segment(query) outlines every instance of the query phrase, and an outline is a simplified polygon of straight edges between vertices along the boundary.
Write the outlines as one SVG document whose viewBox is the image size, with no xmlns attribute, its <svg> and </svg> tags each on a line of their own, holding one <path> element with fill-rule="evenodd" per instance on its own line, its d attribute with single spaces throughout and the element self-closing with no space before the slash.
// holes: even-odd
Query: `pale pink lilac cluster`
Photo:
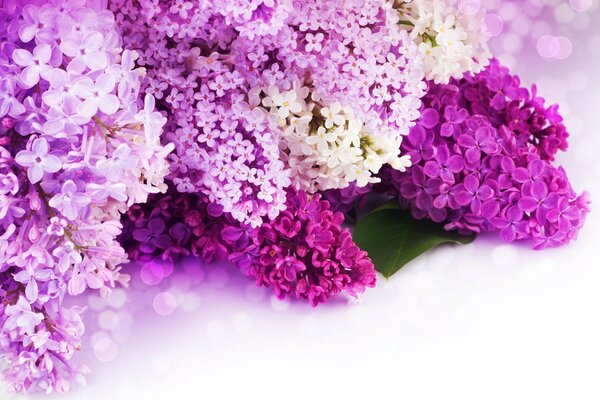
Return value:
<svg viewBox="0 0 600 400">
<path fill-rule="evenodd" d="M 200 257 L 206 262 L 225 260 L 231 261 L 260 286 L 272 287 L 277 297 L 282 299 L 288 296 L 308 300 L 313 307 L 342 292 L 357 298 L 368 287 L 374 287 L 376 279 L 375 269 L 367 254 L 354 243 L 349 229 L 342 227 L 344 214 L 330 210 L 330 203 L 316 195 L 309 198 L 304 191 L 289 190 L 285 208 L 276 218 L 256 229 L 239 223 L 215 204 L 208 204 L 196 195 L 172 193 L 166 196 L 156 196 L 144 205 L 131 207 L 124 218 L 124 231 L 120 239 L 134 261 L 149 262 L 157 258 L 173 261 L 185 255 L 193 254 Z"/>
<path fill-rule="evenodd" d="M 344 187 L 356 180 L 362 187 L 371 181 L 383 164 L 390 163 L 402 171 L 409 165 L 408 158 L 397 159 L 401 140 L 417 117 L 425 85 L 416 46 L 398 23 L 399 15 L 390 2 L 382 0 L 355 0 L 345 2 L 341 10 L 337 4 L 313 0 L 303 2 L 277 1 L 223 2 L 139 1 L 111 1 L 126 47 L 140 52 L 137 64 L 146 68 L 145 91 L 155 96 L 170 116 L 164 142 L 175 143 L 176 151 L 171 157 L 171 178 L 178 191 L 201 194 L 211 202 L 219 204 L 238 221 L 257 227 L 285 210 L 285 191 L 290 185 L 312 191 Z M 395 154 L 381 156 L 383 149 L 395 150 Z M 338 110 L 328 117 L 322 110 Z M 345 107 L 352 107 L 344 114 L 339 112 Z"/>
<path fill-rule="evenodd" d="M 126 285 L 129 277 L 121 272 L 119 264 L 127 260 L 127 255 L 116 239 L 121 230 L 120 216 L 134 203 L 146 201 L 149 194 L 167 190 L 163 179 L 168 172 L 167 155 L 173 147 L 160 145 L 160 136 L 166 118 L 154 110 L 154 99 L 149 95 L 141 102 L 139 91 L 143 71 L 135 65 L 136 53 L 122 50 L 120 37 L 115 28 L 113 15 L 100 2 L 89 0 L 54 0 L 8 3 L 0 11 L 3 24 L 0 35 L 0 355 L 7 365 L 2 374 L 13 391 L 65 392 L 73 382 L 83 382 L 87 368 L 74 366 L 70 360 L 79 348 L 83 327 L 80 307 L 63 307 L 65 296 L 82 294 L 88 287 L 107 295 L 115 285 Z"/>
<path fill-rule="evenodd" d="M 554 166 L 549 162 L 559 149 L 566 149 L 567 133 L 556 106 L 546 107 L 543 99 L 537 96 L 535 87 L 530 91 L 521 86 L 519 78 L 511 74 L 494 59 L 489 68 L 477 75 L 451 81 L 448 85 L 430 84 L 428 93 L 425 97 L 420 119 L 403 144 L 403 151 L 410 156 L 414 164 L 408 172 L 387 171 L 386 183 L 394 188 L 389 192 L 399 194 L 401 203 L 409 207 L 415 218 L 428 218 L 444 224 L 447 229 L 457 229 L 464 232 L 497 231 L 503 239 L 510 242 L 520 239 L 530 239 L 536 249 L 559 246 L 575 239 L 589 211 L 589 193 L 576 195 L 563 168 Z"/>
</svg>

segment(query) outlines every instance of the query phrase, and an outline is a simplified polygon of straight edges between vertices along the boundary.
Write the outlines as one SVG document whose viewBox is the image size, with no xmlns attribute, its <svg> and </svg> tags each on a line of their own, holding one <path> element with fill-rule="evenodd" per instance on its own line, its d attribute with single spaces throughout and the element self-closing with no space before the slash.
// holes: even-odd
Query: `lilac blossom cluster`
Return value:
<svg viewBox="0 0 600 400">
<path fill-rule="evenodd" d="M 413 165 L 408 172 L 386 171 L 386 181 L 400 197 L 402 203 L 410 208 L 415 218 L 426 218 L 445 223 L 446 228 L 469 232 L 498 231 L 504 240 L 531 239 L 535 249 L 562 245 L 574 239 L 582 225 L 589 210 L 589 197 L 586 192 L 578 196 L 572 188 L 563 168 L 553 166 L 550 162 L 557 150 L 566 148 L 567 135 L 556 106 L 545 107 L 543 98 L 537 96 L 535 86 L 531 92 L 521 86 L 519 78 L 511 75 L 497 60 L 492 60 L 491 65 L 482 73 L 459 80 L 453 80 L 447 85 L 430 84 L 424 103 L 420 119 L 403 144 L 403 151 L 412 157 Z"/>
<path fill-rule="evenodd" d="M 558 150 L 566 150 L 568 134 L 556 105 L 547 107 L 534 86 L 530 92 L 489 54 L 482 12 L 472 12 L 454 0 L 219 0 L 205 1 L 171 0 L 0 0 L 0 354 L 7 364 L 3 374 L 13 391 L 66 392 L 73 383 L 83 383 L 88 369 L 71 363 L 84 331 L 81 307 L 64 307 L 63 299 L 94 289 L 105 295 L 129 279 L 119 265 L 127 261 L 175 260 L 191 253 L 206 262 L 228 260 L 260 285 L 272 288 L 277 296 L 304 299 L 314 306 L 342 293 L 355 297 L 376 284 L 375 268 L 367 253 L 357 246 L 345 224 L 374 191 L 397 196 L 416 218 L 428 218 L 462 232 L 498 231 L 504 240 L 531 239 L 535 248 L 561 245 L 575 238 L 589 211 L 589 195 L 574 193 L 564 170 L 551 164 Z"/>
<path fill-rule="evenodd" d="M 418 49 L 424 63 L 426 78 L 436 83 L 448 83 L 451 78 L 460 79 L 465 75 L 479 72 L 486 67 L 491 56 L 487 43 L 489 38 L 485 22 L 486 13 L 480 6 L 479 1 L 451 0 L 396 0 L 394 4 L 401 16 L 400 24 L 404 26 L 418 45 Z"/>
<path fill-rule="evenodd" d="M 285 191 L 293 183 L 297 189 L 315 188 L 318 181 L 326 188 L 346 186 L 355 180 L 366 186 L 383 163 L 390 162 L 401 170 L 407 166 L 407 159 L 398 159 L 395 154 L 381 158 L 370 135 L 378 135 L 391 142 L 396 150 L 416 118 L 425 86 L 421 63 L 416 45 L 398 23 L 400 16 L 390 0 L 347 0 L 341 9 L 335 4 L 318 0 L 299 2 L 274 0 L 195 2 L 178 0 L 152 1 L 112 0 L 110 4 L 127 47 L 141 54 L 136 64 L 147 69 L 144 90 L 159 99 L 159 106 L 168 111 L 169 116 L 164 143 L 175 143 L 176 150 L 171 156 L 171 179 L 179 192 L 195 193 L 220 206 L 237 220 L 257 227 L 285 209 Z M 338 121 L 342 107 L 352 107 L 352 124 L 327 122 L 322 110 L 337 109 L 329 118 Z M 307 137 L 314 146 L 302 145 Z M 344 155 L 357 153 L 350 159 Z M 366 160 L 362 153 L 372 155 Z"/>
<path fill-rule="evenodd" d="M 376 279 L 374 267 L 366 252 L 360 250 L 353 241 L 349 229 L 341 227 L 345 216 L 340 212 L 331 212 L 329 202 L 316 195 L 309 198 L 305 192 L 292 190 L 287 193 L 286 208 L 275 218 L 257 228 L 241 224 L 229 215 L 223 213 L 220 205 L 208 204 L 195 194 L 181 194 L 156 196 L 146 204 L 131 207 L 124 218 L 124 230 L 121 241 L 133 260 L 148 261 L 158 258 L 174 261 L 183 255 L 193 254 L 200 257 L 206 262 L 221 260 L 231 261 L 260 286 L 272 287 L 279 299 L 289 296 L 308 300 L 313 307 L 343 292 L 356 298 L 366 287 L 374 287 Z"/>
<path fill-rule="evenodd" d="M 13 391 L 65 392 L 73 382 L 83 382 L 87 368 L 72 365 L 70 360 L 79 348 L 83 327 L 80 308 L 63 306 L 64 296 L 82 294 L 88 287 L 107 295 L 116 284 L 127 285 L 128 276 L 121 273 L 119 264 L 127 260 L 127 255 L 116 239 L 121 230 L 120 215 L 133 203 L 144 202 L 149 194 L 167 190 L 163 179 L 168 172 L 166 157 L 173 146 L 162 146 L 159 139 L 166 118 L 154 111 L 154 98 L 146 96 L 144 104 L 138 106 L 140 83 L 143 71 L 135 67 L 136 53 L 121 50 L 119 35 L 115 29 L 113 16 L 100 2 L 89 0 L 11 2 L 0 10 L 0 181 L 0 355 L 7 365 L 2 374 Z"/>
</svg>

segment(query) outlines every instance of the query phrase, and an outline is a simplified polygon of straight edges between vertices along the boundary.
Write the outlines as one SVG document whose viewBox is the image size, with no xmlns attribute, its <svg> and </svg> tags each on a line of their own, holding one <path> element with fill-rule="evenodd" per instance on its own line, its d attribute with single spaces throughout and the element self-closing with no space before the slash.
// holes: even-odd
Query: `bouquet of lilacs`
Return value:
<svg viewBox="0 0 600 400">
<path fill-rule="evenodd" d="M 83 327 L 80 307 L 63 307 L 64 296 L 81 294 L 88 288 L 107 295 L 115 285 L 126 285 L 129 277 L 121 272 L 120 264 L 128 259 L 125 251 L 116 239 L 122 228 L 120 217 L 132 204 L 146 201 L 149 195 L 167 190 L 164 178 L 168 171 L 167 156 L 173 145 L 162 146 L 159 139 L 166 119 L 154 110 L 154 100 L 149 94 L 141 101 L 139 91 L 143 70 L 135 65 L 136 53 L 122 48 L 113 15 L 97 1 L 78 1 L 18 3 L 16 7 L 6 4 L 2 10 L 3 27 L 0 33 L 0 215 L 2 219 L 0 226 L 0 352 L 8 365 L 4 375 L 14 390 L 65 392 L 73 380 L 82 382 L 86 367 L 78 368 L 69 362 L 80 343 Z"/>
<path fill-rule="evenodd" d="M 497 231 L 504 240 L 530 239 L 535 248 L 561 245 L 575 238 L 589 210 L 589 197 L 574 193 L 563 169 L 551 164 L 557 151 L 566 149 L 567 132 L 556 106 L 546 106 L 534 87 L 530 91 L 489 53 L 483 11 L 459 5 L 458 0 L 350 0 L 342 2 L 315 0 L 166 0 L 54 0 L 22 2 L 4 1 L 0 14 L 0 291 L 0 349 L 8 365 L 3 375 L 14 391 L 64 391 L 88 371 L 69 362 L 82 335 L 81 308 L 63 308 L 64 295 L 77 295 L 89 288 L 106 295 L 115 284 L 126 285 L 128 278 L 119 268 L 128 260 L 148 262 L 158 258 L 172 261 L 191 253 L 206 262 L 228 260 L 260 285 L 272 288 L 279 299 L 290 295 L 316 305 L 342 293 L 355 298 L 376 283 L 376 270 L 388 277 L 426 247 L 445 241 L 468 243 L 477 232 Z M 392 200 L 369 213 L 381 199 Z"/>
</svg>

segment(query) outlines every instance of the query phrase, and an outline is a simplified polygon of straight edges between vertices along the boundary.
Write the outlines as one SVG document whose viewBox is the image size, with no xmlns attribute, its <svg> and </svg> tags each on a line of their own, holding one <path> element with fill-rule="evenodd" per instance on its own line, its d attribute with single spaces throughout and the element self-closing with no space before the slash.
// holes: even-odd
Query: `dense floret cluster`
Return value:
<svg viewBox="0 0 600 400">
<path fill-rule="evenodd" d="M 487 29 L 485 25 L 485 12 L 481 9 L 478 1 L 450 0 L 396 0 L 395 5 L 401 16 L 400 24 L 404 26 L 418 45 L 418 51 L 423 60 L 427 79 L 439 84 L 448 83 L 451 78 L 458 79 L 462 78 L 465 73 L 478 73 L 486 67 L 491 56 L 487 43 L 488 39 Z"/>
<path fill-rule="evenodd" d="M 287 197 L 286 208 L 278 217 L 256 229 L 242 225 L 230 216 L 222 213 L 221 208 L 213 204 L 209 205 L 196 195 L 175 193 L 167 196 L 157 196 L 146 204 L 130 208 L 124 221 L 125 229 L 121 239 L 133 260 L 150 261 L 157 258 L 173 261 L 184 255 L 192 254 L 200 257 L 206 262 L 221 260 L 231 261 L 261 286 L 272 287 L 279 299 L 289 296 L 308 300 L 313 306 L 343 292 L 356 297 L 368 287 L 373 287 L 376 280 L 374 267 L 367 255 L 354 244 L 349 229 L 341 227 L 345 216 L 340 212 L 332 212 L 328 201 L 320 199 L 319 194 L 309 198 L 305 192 L 290 190 Z"/>
<path fill-rule="evenodd" d="M 518 77 L 512 75 L 494 59 L 489 68 L 476 76 L 452 81 L 446 85 L 431 84 L 425 98 L 420 120 L 403 144 L 403 152 L 411 157 L 414 164 L 406 174 L 388 170 L 386 181 L 392 185 L 400 196 L 401 202 L 409 207 L 416 218 L 426 218 L 445 223 L 447 228 L 473 232 L 499 231 L 503 240 L 532 239 L 536 249 L 561 245 L 574 239 L 584 222 L 589 209 L 589 197 L 587 193 L 578 196 L 572 188 L 564 170 L 549 163 L 559 149 L 566 149 L 567 134 L 556 106 L 544 107 L 544 100 L 536 95 L 535 86 L 531 92 L 521 86 Z"/>
<path fill-rule="evenodd" d="M 81 381 L 86 370 L 73 367 L 68 361 L 79 347 L 83 327 L 80 308 L 63 306 L 64 296 L 81 294 L 87 287 L 107 294 L 116 284 L 127 284 L 128 276 L 121 273 L 119 264 L 127 260 L 127 255 L 116 239 L 121 229 L 120 216 L 133 203 L 146 201 L 148 195 L 167 189 L 163 179 L 168 172 L 166 157 L 173 146 L 161 146 L 160 137 L 166 119 L 153 110 L 153 97 L 146 96 L 144 108 L 139 109 L 138 96 L 142 72 L 135 67 L 135 53 L 122 50 L 112 15 L 94 2 L 70 1 L 39 5 L 33 4 L 0 11 L 2 20 L 10 23 L 0 34 L 0 275 L 0 355 L 9 363 L 4 375 L 15 391 L 66 391 L 71 380 Z"/>
<path fill-rule="evenodd" d="M 169 115 L 165 142 L 176 143 L 176 151 L 171 157 L 171 178 L 179 192 L 196 193 L 221 206 L 237 220 L 257 227 L 285 209 L 285 191 L 288 186 L 310 191 L 344 187 L 355 181 L 361 186 L 376 180 L 375 175 L 385 163 L 404 171 L 409 159 L 399 157 L 399 144 L 416 118 L 425 86 L 417 47 L 398 23 L 400 16 L 387 0 L 356 0 L 344 2 L 343 7 L 318 0 L 302 2 L 274 1 L 252 1 L 242 6 L 235 2 L 129 1 L 111 2 L 127 48 L 140 52 L 137 64 L 148 69 L 144 90 L 157 98 Z"/>
</svg>

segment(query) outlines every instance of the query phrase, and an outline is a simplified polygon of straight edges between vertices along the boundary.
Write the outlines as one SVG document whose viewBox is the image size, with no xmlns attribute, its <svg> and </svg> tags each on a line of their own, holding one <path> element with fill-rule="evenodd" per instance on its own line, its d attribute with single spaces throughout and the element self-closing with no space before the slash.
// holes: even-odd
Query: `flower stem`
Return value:
<svg viewBox="0 0 600 400">
<path fill-rule="evenodd" d="M 49 204 L 49 202 L 46 194 L 41 186 L 39 182 L 35 184 L 36 190 L 37 191 L 39 196 L 43 202 L 47 211 L 51 218 L 52 217 L 56 216 L 56 215 L 54 211 Z"/>
<path fill-rule="evenodd" d="M 114 128 L 107 125 L 99 118 L 96 116 L 92 117 L 92 118 L 104 136 L 106 140 L 110 139 L 110 136 L 115 134 L 115 132 Z"/>
</svg>

